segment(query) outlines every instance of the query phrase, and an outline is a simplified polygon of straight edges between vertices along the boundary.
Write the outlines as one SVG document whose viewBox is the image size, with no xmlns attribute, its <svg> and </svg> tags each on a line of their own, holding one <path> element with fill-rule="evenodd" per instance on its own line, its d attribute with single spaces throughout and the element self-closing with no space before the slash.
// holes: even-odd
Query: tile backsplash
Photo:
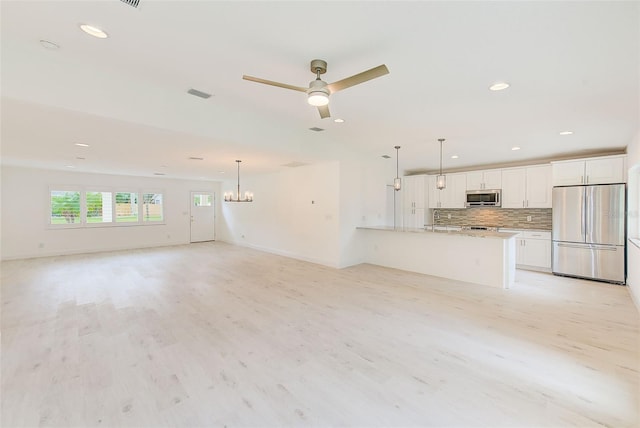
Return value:
<svg viewBox="0 0 640 428">
<path fill-rule="evenodd" d="M 435 221 L 435 225 L 472 226 L 492 226 L 523 229 L 530 229 L 551 230 L 552 226 L 552 208 L 524 209 L 488 208 L 469 208 L 467 209 L 436 209 L 440 214 L 440 219 Z M 428 216 L 429 216 L 427 223 L 431 223 L 432 209 Z M 527 216 L 531 216 L 531 221 L 527 221 Z M 447 217 L 451 215 L 450 219 Z"/>
</svg>

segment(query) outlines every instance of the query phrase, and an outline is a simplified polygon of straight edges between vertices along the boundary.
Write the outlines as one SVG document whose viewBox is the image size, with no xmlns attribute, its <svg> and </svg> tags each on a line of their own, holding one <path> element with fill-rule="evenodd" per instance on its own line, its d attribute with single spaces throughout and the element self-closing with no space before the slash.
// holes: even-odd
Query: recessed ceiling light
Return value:
<svg viewBox="0 0 640 428">
<path fill-rule="evenodd" d="M 86 158 L 84 157 L 79 157 L 79 156 L 75 158 L 78 160 L 86 160 Z"/>
<path fill-rule="evenodd" d="M 80 24 L 80 28 L 86 33 L 97 38 L 99 38 L 104 39 L 108 37 L 107 33 L 102 30 L 99 28 L 91 25 L 85 24 Z"/>
<path fill-rule="evenodd" d="M 345 122 L 344 119 L 338 118 L 337 118 L 333 121 L 336 123 L 343 123 Z"/>
<path fill-rule="evenodd" d="M 516 151 L 521 149 L 520 147 L 516 146 L 515 146 L 511 148 L 512 151 Z"/>
<path fill-rule="evenodd" d="M 563 131 L 558 134 L 560 135 L 571 135 L 574 133 L 571 131 Z"/>
<path fill-rule="evenodd" d="M 503 82 L 497 82 L 493 84 L 488 88 L 492 91 L 500 91 L 506 89 L 510 86 L 509 83 Z"/>
<path fill-rule="evenodd" d="M 67 165 L 64 167 L 69 168 L 75 168 L 75 166 L 73 165 Z"/>
<path fill-rule="evenodd" d="M 219 171 L 220 174 L 225 174 L 225 171 Z"/>
<path fill-rule="evenodd" d="M 47 49 L 52 50 L 56 50 L 60 48 L 61 47 L 57 44 L 53 42 L 46 40 L 40 40 L 40 42 L 41 46 Z"/>
<path fill-rule="evenodd" d="M 196 160 L 201 161 L 205 159 L 202 157 L 192 157 L 194 156 L 190 157 L 187 159 L 192 160 Z"/>
<path fill-rule="evenodd" d="M 159 176 L 164 176 L 165 174 L 166 173 L 158 172 L 154 172 L 154 175 Z"/>
<path fill-rule="evenodd" d="M 89 147 L 89 145 L 84 143 L 76 143 L 73 145 L 80 147 Z"/>
<path fill-rule="evenodd" d="M 457 159 L 460 157 L 457 155 L 453 155 L 452 154 L 451 159 Z"/>
</svg>

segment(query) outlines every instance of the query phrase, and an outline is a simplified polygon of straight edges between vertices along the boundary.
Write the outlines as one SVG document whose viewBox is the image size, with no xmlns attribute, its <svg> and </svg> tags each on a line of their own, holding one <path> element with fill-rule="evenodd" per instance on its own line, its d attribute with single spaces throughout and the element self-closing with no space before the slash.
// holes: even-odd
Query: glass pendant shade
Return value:
<svg viewBox="0 0 640 428">
<path fill-rule="evenodd" d="M 394 179 L 393 186 L 394 190 L 397 191 L 401 190 L 401 178 L 398 177 Z"/>
</svg>

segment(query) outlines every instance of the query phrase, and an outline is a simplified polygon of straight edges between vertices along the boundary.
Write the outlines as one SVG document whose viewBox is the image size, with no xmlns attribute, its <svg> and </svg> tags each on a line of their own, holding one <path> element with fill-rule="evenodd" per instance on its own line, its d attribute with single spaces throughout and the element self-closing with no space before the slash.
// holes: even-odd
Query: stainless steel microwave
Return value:
<svg viewBox="0 0 640 428">
<path fill-rule="evenodd" d="M 493 190 L 475 190 L 466 192 L 466 208 L 477 207 L 501 207 L 501 189 L 495 189 Z"/>
</svg>

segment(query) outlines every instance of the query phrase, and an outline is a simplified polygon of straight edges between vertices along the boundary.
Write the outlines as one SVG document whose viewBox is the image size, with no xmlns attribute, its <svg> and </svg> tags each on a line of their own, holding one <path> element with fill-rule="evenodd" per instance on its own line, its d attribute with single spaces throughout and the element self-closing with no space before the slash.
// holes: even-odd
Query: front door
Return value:
<svg viewBox="0 0 640 428">
<path fill-rule="evenodd" d="M 190 213 L 191 217 L 190 242 L 196 242 L 211 241 L 215 239 L 215 218 L 214 214 L 215 204 L 215 195 L 211 192 L 191 192 L 191 204 Z"/>
</svg>

